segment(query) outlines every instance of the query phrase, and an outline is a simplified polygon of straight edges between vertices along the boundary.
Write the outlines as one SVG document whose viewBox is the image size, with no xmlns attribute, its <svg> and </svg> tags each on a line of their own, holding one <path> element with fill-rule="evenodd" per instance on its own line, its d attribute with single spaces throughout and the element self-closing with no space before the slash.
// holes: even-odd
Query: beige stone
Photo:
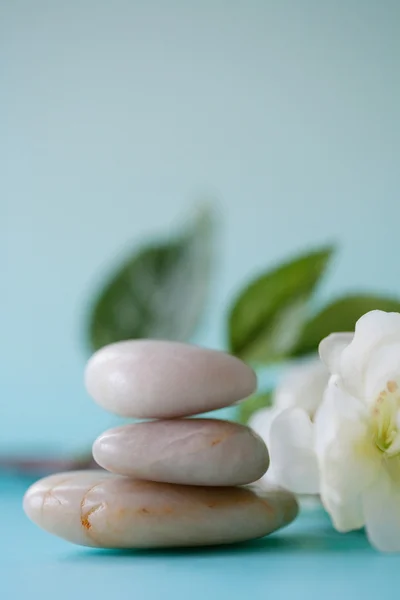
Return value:
<svg viewBox="0 0 400 600">
<path fill-rule="evenodd" d="M 190 485 L 217 486 L 227 486 L 248 484 L 257 480 L 266 472 L 269 463 L 268 452 L 264 442 L 251 429 L 235 423 L 211 419 L 178 419 L 146 422 L 118 427 L 105 432 L 93 444 L 93 456 L 98 464 L 108 470 L 119 474 L 147 480 Z"/>
<path fill-rule="evenodd" d="M 172 418 L 202 413 L 228 406 L 250 395 L 256 388 L 256 377 L 251 368 L 237 358 L 224 353 L 181 343 L 149 340 L 135 340 L 116 343 L 99 350 L 89 361 L 86 370 L 85 379 L 87 390 L 97 403 L 107 410 L 123 416 L 141 418 Z"/>
<path fill-rule="evenodd" d="M 220 488 L 185 486 L 136 480 L 97 471 L 83 471 L 50 476 L 34 484 L 27 492 L 24 499 L 24 509 L 32 521 L 49 532 L 77 544 L 105 548 L 147 548 L 223 544 L 247 540 L 264 536 L 292 521 L 297 513 L 297 503 L 292 495 L 279 489 L 258 494 L 249 489 L 225 487 Z"/>
</svg>

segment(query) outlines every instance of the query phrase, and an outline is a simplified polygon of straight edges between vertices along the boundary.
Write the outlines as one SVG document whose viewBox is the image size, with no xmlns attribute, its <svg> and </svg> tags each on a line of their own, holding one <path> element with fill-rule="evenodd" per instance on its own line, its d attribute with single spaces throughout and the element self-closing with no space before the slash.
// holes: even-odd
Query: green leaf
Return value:
<svg viewBox="0 0 400 600">
<path fill-rule="evenodd" d="M 337 299 L 306 323 L 300 339 L 293 352 L 293 356 L 299 356 L 314 352 L 318 349 L 319 342 L 332 332 L 339 332 L 354 331 L 356 321 L 363 315 L 372 310 L 378 309 L 390 312 L 400 312 L 400 300 L 393 299 L 372 295 L 353 295 Z"/>
<path fill-rule="evenodd" d="M 235 355 L 251 362 L 262 364 L 281 359 L 289 354 L 299 339 L 306 316 L 308 301 L 325 271 L 334 249 L 331 246 L 302 256 L 260 276 L 248 285 L 235 301 L 229 315 L 228 330 L 230 351 Z"/>
<path fill-rule="evenodd" d="M 253 413 L 263 408 L 268 407 L 272 405 L 272 396 L 273 392 L 271 391 L 269 392 L 255 395 L 250 397 L 238 405 L 238 421 L 243 424 L 247 424 L 249 420 Z"/>
<path fill-rule="evenodd" d="M 213 219 L 209 209 L 203 209 L 185 233 L 177 238 L 165 242 L 153 244 L 143 248 L 128 258 L 106 284 L 95 301 L 90 314 L 88 335 L 91 349 L 95 350 L 105 345 L 126 339 L 145 338 L 167 339 L 179 341 L 188 341 L 195 331 L 204 308 L 210 282 L 212 255 Z"/>
</svg>

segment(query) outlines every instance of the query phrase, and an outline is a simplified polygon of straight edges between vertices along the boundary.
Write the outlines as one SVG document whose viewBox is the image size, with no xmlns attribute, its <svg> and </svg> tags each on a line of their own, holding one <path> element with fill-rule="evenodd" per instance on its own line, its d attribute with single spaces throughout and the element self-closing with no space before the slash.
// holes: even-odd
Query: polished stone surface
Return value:
<svg viewBox="0 0 400 600">
<path fill-rule="evenodd" d="M 112 472 L 137 478 L 163 482 L 191 485 L 218 486 L 240 485 L 253 482 L 260 478 L 268 468 L 269 460 L 267 448 L 262 440 L 251 429 L 235 423 L 211 419 L 177 419 L 138 423 L 114 428 L 100 435 L 93 445 L 93 456 L 99 465 Z"/>
<path fill-rule="evenodd" d="M 31 520 L 47 531 L 77 544 L 103 548 L 147 548 L 225 544 L 253 539 L 264 536 L 291 522 L 297 514 L 298 509 L 296 501 L 291 494 L 278 490 L 257 493 L 247 488 L 219 488 L 184 486 L 135 480 L 96 471 L 83 471 L 53 475 L 43 479 L 31 486 L 24 497 L 24 510 Z"/>
<path fill-rule="evenodd" d="M 93 355 L 86 368 L 85 381 L 88 392 L 98 404 L 107 410 L 123 416 L 142 418 L 171 418 L 203 413 L 228 406 L 252 394 L 257 386 L 256 376 L 252 369 L 235 357 L 217 351 L 180 343 L 149 340 L 135 340 L 116 343 L 103 348 Z"/>
</svg>

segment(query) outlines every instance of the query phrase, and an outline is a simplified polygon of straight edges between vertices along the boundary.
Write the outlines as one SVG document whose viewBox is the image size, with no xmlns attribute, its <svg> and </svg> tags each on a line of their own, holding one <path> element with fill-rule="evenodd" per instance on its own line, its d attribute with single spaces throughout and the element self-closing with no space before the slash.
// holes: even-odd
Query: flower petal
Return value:
<svg viewBox="0 0 400 600">
<path fill-rule="evenodd" d="M 342 503 L 340 502 L 336 502 L 322 486 L 321 496 L 324 507 L 331 517 L 334 528 L 342 533 L 359 529 L 364 528 L 364 517 L 361 496 L 357 496 Z"/>
<path fill-rule="evenodd" d="M 333 490 L 324 484 L 321 484 L 321 499 L 325 509 L 329 514 L 336 530 L 340 532 L 346 532 L 359 529 L 363 527 L 365 522 L 363 511 L 362 498 L 361 494 L 351 497 L 339 498 Z"/>
<path fill-rule="evenodd" d="M 326 366 L 330 373 L 334 374 L 338 373 L 340 366 L 340 357 L 343 351 L 351 342 L 355 334 L 344 332 L 342 333 L 332 333 L 321 341 L 319 345 L 319 354 L 322 361 Z"/>
<path fill-rule="evenodd" d="M 375 401 L 383 390 L 387 389 L 387 385 L 400 388 L 400 340 L 396 343 L 386 344 L 379 347 L 376 351 L 372 353 L 365 372 L 364 396 L 367 402 L 371 403 Z M 391 390 L 396 392 L 396 389 Z"/>
<path fill-rule="evenodd" d="M 319 492 L 319 479 L 318 466 L 313 446 L 314 435 L 313 430 L 313 425 L 306 411 L 300 408 L 292 408 L 284 411 L 273 420 L 270 431 L 270 443 L 269 448 L 271 464 L 274 479 L 280 485 L 297 494 L 314 494 Z"/>
<path fill-rule="evenodd" d="M 343 387 L 343 383 L 339 376 L 332 376 L 325 391 L 322 403 L 315 416 L 315 446 L 317 455 L 321 458 L 327 447 L 337 439 L 344 419 L 356 422 L 367 415 L 367 408 L 358 400 L 349 394 Z"/>
<path fill-rule="evenodd" d="M 367 416 L 368 411 L 366 406 L 348 394 L 341 386 L 340 378 L 333 376 L 330 381 L 321 406 L 315 418 L 315 447 L 320 471 L 321 489 L 321 499 L 335 526 L 340 531 L 347 531 L 361 528 L 364 523 L 362 503 L 362 493 L 370 486 L 380 469 L 380 454 L 368 434 Z"/>
<path fill-rule="evenodd" d="M 372 545 L 382 552 L 400 552 L 400 490 L 398 485 L 395 487 L 388 477 L 382 476 L 363 496 L 363 503 L 365 518 L 367 535 Z"/>
<path fill-rule="evenodd" d="M 371 354 L 384 345 L 400 341 L 400 313 L 388 313 L 376 310 L 368 313 L 359 319 L 356 325 L 354 337 L 352 341 L 343 351 L 340 357 L 340 367 L 338 371 L 343 379 L 345 385 L 349 392 L 358 397 L 365 400 L 364 380 L 367 364 L 371 358 Z"/>
<path fill-rule="evenodd" d="M 303 408 L 310 416 L 314 415 L 322 400 L 324 390 L 328 382 L 329 377 L 329 373 L 324 364 L 318 358 L 305 362 L 301 363 L 288 370 L 276 389 L 274 395 L 274 404 L 282 410 L 295 406 Z"/>
<path fill-rule="evenodd" d="M 263 440 L 268 448 L 269 444 L 270 430 L 271 424 L 274 419 L 281 411 L 275 407 L 270 407 L 261 409 L 252 414 L 247 425 L 256 432 Z"/>
</svg>

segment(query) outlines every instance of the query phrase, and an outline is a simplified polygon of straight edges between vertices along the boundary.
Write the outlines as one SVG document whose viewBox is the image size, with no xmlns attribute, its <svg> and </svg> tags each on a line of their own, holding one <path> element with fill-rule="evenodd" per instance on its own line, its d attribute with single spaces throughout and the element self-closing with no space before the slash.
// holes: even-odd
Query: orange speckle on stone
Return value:
<svg viewBox="0 0 400 600">
<path fill-rule="evenodd" d="M 214 446 L 220 444 L 222 442 L 223 438 L 219 438 L 212 440 L 211 445 L 212 446 Z"/>
<path fill-rule="evenodd" d="M 162 507 L 159 509 L 153 510 L 147 509 L 149 508 L 143 507 L 140 508 L 135 512 L 139 515 L 143 515 L 145 516 L 150 515 L 154 516 L 167 515 L 173 513 L 173 509 L 169 506 L 165 506 L 167 507 Z"/>
<path fill-rule="evenodd" d="M 81 513 L 81 524 L 83 528 L 87 531 L 91 531 L 92 527 L 92 525 L 90 521 L 90 517 L 96 512 L 106 507 L 102 504 L 99 504 L 94 506 L 88 510 L 84 512 L 83 510 Z M 84 500 L 82 500 L 81 507 L 84 508 Z"/>
<path fill-rule="evenodd" d="M 147 508 L 143 507 L 141 507 L 137 512 L 138 514 L 142 514 L 147 515 L 145 514 L 150 514 L 150 512 Z"/>
<path fill-rule="evenodd" d="M 393 393 L 398 390 L 398 384 L 394 381 L 388 381 L 387 384 L 387 388 L 389 392 Z"/>
<path fill-rule="evenodd" d="M 92 527 L 88 517 L 90 515 L 86 515 L 81 517 L 81 523 L 83 527 L 87 530 L 90 530 L 91 528 Z"/>
<path fill-rule="evenodd" d="M 215 438 L 211 441 L 211 447 L 216 445 L 220 444 L 226 440 L 230 437 L 230 433 L 228 431 L 228 433 Z"/>
</svg>

